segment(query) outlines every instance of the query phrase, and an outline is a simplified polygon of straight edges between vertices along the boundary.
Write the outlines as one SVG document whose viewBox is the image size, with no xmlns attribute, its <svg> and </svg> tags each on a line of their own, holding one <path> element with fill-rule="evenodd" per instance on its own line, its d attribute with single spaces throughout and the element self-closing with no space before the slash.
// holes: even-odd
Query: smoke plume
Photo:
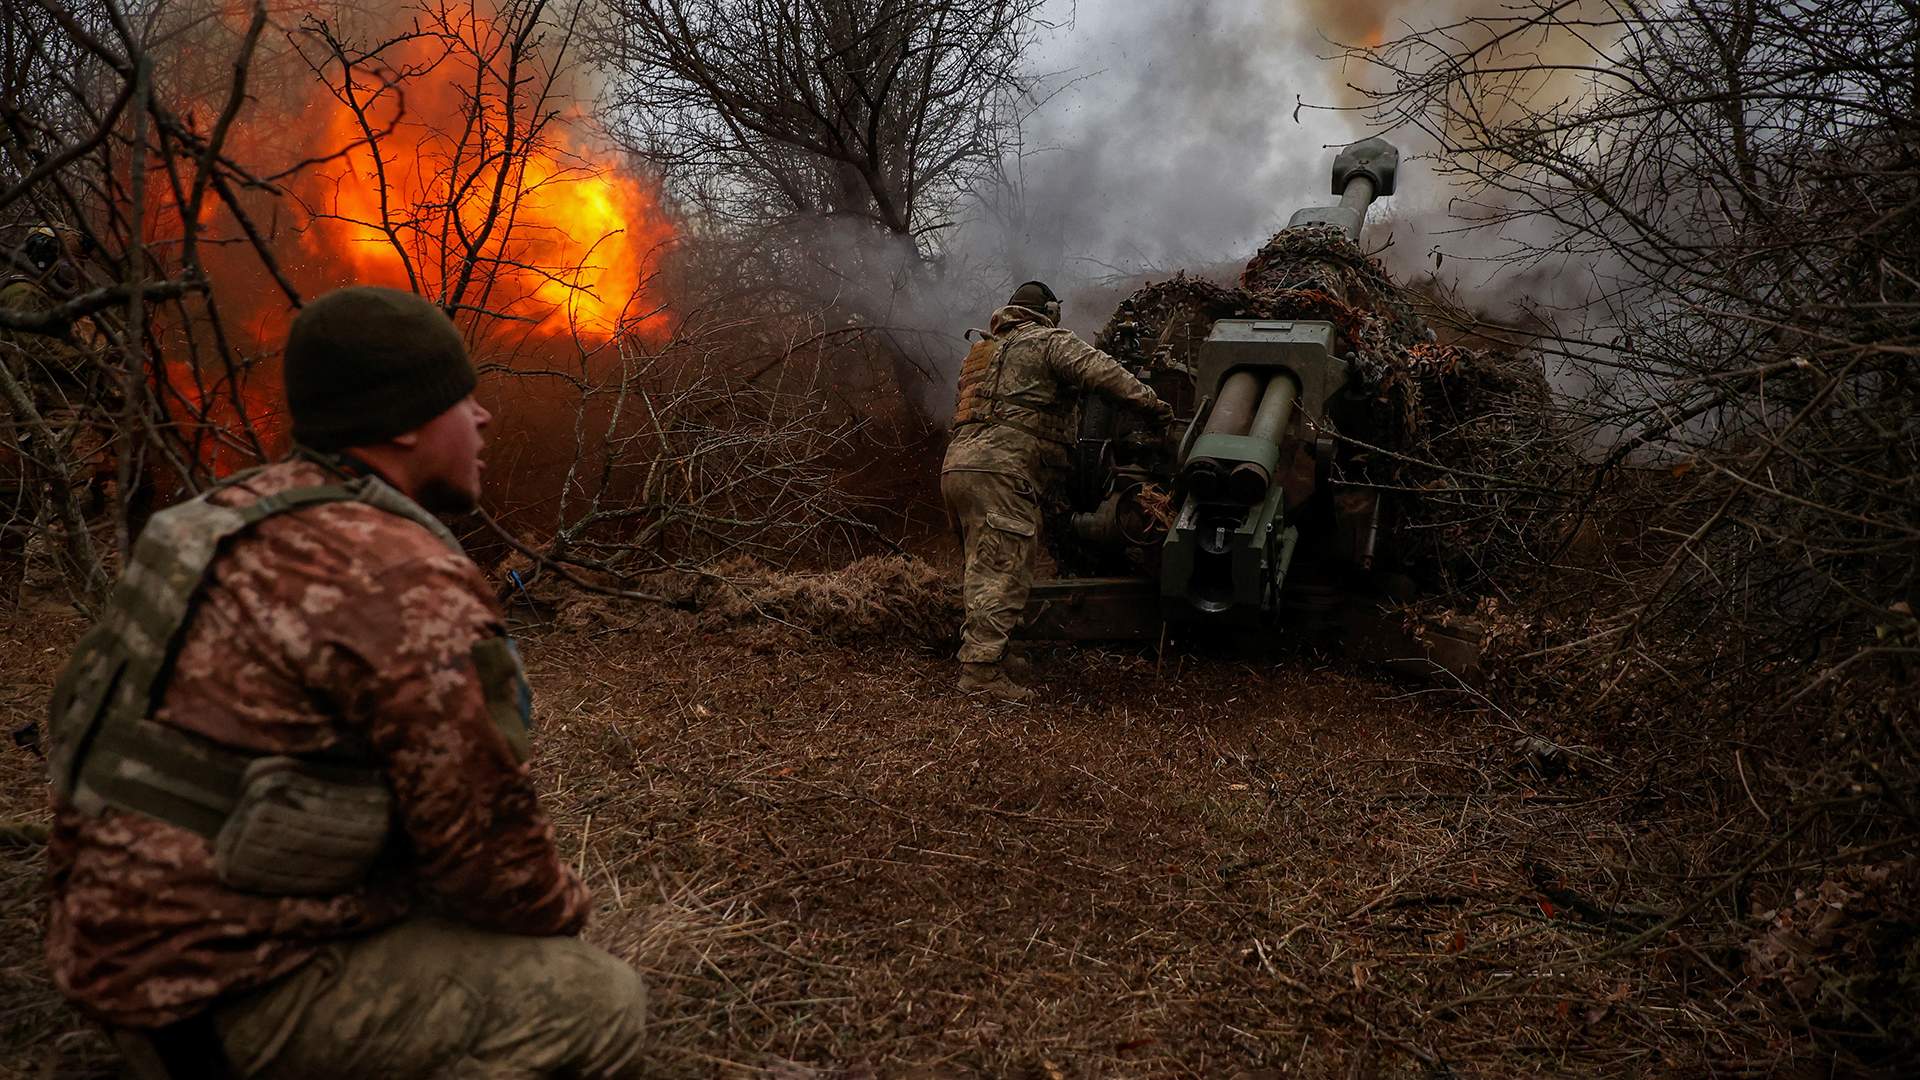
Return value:
<svg viewBox="0 0 1920 1080">
<path fill-rule="evenodd" d="M 979 263 L 1001 266 L 1005 284 L 1040 276 L 1070 296 L 1068 323 L 1085 333 L 1105 320 L 1113 300 L 1143 278 L 1181 269 L 1227 277 L 1299 207 L 1331 202 L 1329 166 L 1338 147 L 1373 133 L 1355 87 L 1380 77 L 1339 59 L 1343 46 L 1367 46 L 1461 18 L 1504 11 L 1498 0 L 1416 3 L 1411 0 L 1276 2 L 1269 0 L 1218 0 L 1203 4 L 1167 4 L 1154 0 L 1115 0 L 1078 8 L 1077 19 L 1034 60 L 1038 69 L 1062 72 L 1065 86 L 1028 124 L 1026 154 L 1011 166 L 1015 183 L 1004 206 L 989 205 L 956 245 Z M 1538 287 L 1489 261 L 1504 245 L 1496 234 L 1460 233 L 1455 193 L 1436 181 L 1419 157 L 1432 147 L 1405 129 L 1391 134 L 1404 154 L 1398 194 L 1376 207 L 1366 240 L 1400 277 L 1435 273 L 1479 306 L 1499 309 Z M 1562 59 L 1586 48 L 1582 43 L 1547 41 L 1530 45 L 1543 60 Z M 1544 79 L 1529 92 L 1533 98 L 1569 91 Z"/>
</svg>

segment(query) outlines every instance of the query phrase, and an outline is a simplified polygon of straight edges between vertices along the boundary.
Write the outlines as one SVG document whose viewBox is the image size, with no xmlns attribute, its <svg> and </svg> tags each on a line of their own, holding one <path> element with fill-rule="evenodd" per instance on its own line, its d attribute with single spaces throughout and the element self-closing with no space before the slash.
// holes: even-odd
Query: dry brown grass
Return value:
<svg viewBox="0 0 1920 1080">
<path fill-rule="evenodd" d="M 844 645 L 911 644 L 939 647 L 958 643 L 958 625 L 964 609 L 956 576 L 916 557 L 889 555 L 861 558 L 844 567 L 826 572 L 779 572 L 747 559 L 716 566 L 714 573 L 703 580 L 699 606 L 701 627 L 711 630 L 733 627 L 794 630 Z"/>
<path fill-rule="evenodd" d="M 1550 782 L 1512 750 L 1522 725 L 1302 657 L 1252 659 L 1065 650 L 1041 654 L 1044 690 L 1033 707 L 990 706 L 952 692 L 950 662 L 923 645 L 844 646 L 792 628 L 712 630 L 694 615 L 634 605 L 522 634 L 539 703 L 540 777 L 564 847 L 600 898 L 590 937 L 645 969 L 657 991 L 657 1064 L 667 1076 L 1004 1076 L 1691 1075 L 1769 1071 L 1801 1053 L 1791 1029 L 1756 1043 L 1750 1004 L 1737 990 L 1739 961 L 1693 933 L 1686 905 L 1712 883 L 1689 879 L 1708 837 L 1693 835 L 1694 795 L 1668 787 L 1614 747 L 1576 746 Z M 0 1012 L 7 1061 L 79 1076 L 101 1062 L 83 1029 L 51 996 L 38 964 L 38 856 L 0 855 L 6 925 Z M 6 812 L 39 811 L 38 763 L 11 748 L 4 754 Z M 9 719 L 37 711 L 49 672 L 43 664 L 12 680 Z M 59 647 L 49 629 L 33 626 L 34 648 Z"/>
<path fill-rule="evenodd" d="M 0 1078 L 39 1076 L 37 1066 L 50 1050 L 82 1067 L 106 1062 L 104 1041 L 77 1023 L 55 994 L 41 956 L 44 903 L 44 864 L 40 847 L 0 838 Z M 45 707 L 47 695 L 70 646 L 84 628 L 80 619 L 65 607 L 48 603 L 0 613 L 0 657 L 4 657 L 5 678 L 0 681 L 0 818 L 11 824 L 44 827 L 49 821 L 44 762 L 28 746 Z"/>
</svg>

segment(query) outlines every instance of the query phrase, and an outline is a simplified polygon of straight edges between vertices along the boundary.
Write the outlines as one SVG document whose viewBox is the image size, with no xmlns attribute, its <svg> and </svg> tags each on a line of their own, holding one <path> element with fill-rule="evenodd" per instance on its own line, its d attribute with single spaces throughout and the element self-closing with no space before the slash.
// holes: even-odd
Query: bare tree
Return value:
<svg viewBox="0 0 1920 1080">
<path fill-rule="evenodd" d="M 1711 684 L 1761 666 L 1792 677 L 1794 694 L 1920 656 L 1913 611 L 1920 598 L 1919 383 L 1912 360 L 1920 326 L 1920 207 L 1916 5 L 1907 0 L 1813 1 L 1784 6 L 1729 0 L 1654 6 L 1622 0 L 1535 0 L 1354 54 L 1386 79 L 1372 96 L 1377 121 L 1420 128 L 1436 145 L 1439 171 L 1465 188 L 1484 225 L 1523 223 L 1496 257 L 1537 264 L 1589 261 L 1606 286 L 1583 311 L 1538 314 L 1560 330 L 1546 344 L 1570 359 L 1593 389 L 1579 407 L 1606 450 L 1604 485 L 1624 466 L 1665 468 L 1651 569 L 1635 575 L 1619 617 L 1597 631 L 1615 654 L 1664 669 L 1643 646 L 1649 637 L 1689 642 Z"/>
<path fill-rule="evenodd" d="M 1911 910 L 1866 901 L 1855 928 L 1758 935 L 1746 897 L 1842 896 L 1848 876 L 1914 885 L 1912 853 L 1920 828 L 1920 748 L 1912 734 L 1920 656 L 1920 265 L 1920 5 L 1908 0 L 1683 0 L 1531 0 L 1349 54 L 1373 70 L 1375 120 L 1425 132 L 1440 172 L 1467 190 L 1461 201 L 1508 239 L 1492 256 L 1540 268 L 1586 266 L 1603 286 L 1581 310 L 1540 310 L 1541 344 L 1583 375 L 1589 391 L 1568 403 L 1600 447 L 1586 504 L 1614 555 L 1585 605 L 1569 606 L 1528 657 L 1593 713 L 1618 718 L 1634 753 L 1710 805 L 1722 828 L 1689 855 L 1698 895 L 1657 927 L 1747 959 L 1708 994 L 1741 1005 L 1724 1030 L 1754 1048 L 1755 1070 L 1785 1072 L 1793 1058 L 1832 1072 L 1911 1071 L 1916 1015 L 1902 952 L 1864 942 L 1910 938 Z M 1757 808 L 1769 826 L 1757 836 L 1733 820 L 1735 803 Z M 1525 978 L 1482 999 L 1532 988 Z"/>
<path fill-rule="evenodd" d="M 989 174 L 1024 115 L 1032 82 L 1020 66 L 1035 31 L 1040 0 L 821 0 L 605 0 L 597 47 L 616 78 L 609 97 L 629 142 L 662 167 L 677 193 L 719 220 L 762 227 L 806 217 L 850 217 L 921 244 L 947 225 L 955 204 Z"/>
<path fill-rule="evenodd" d="M 889 349 L 897 396 L 927 423 L 932 346 L 903 330 L 954 321 L 945 309 L 951 268 L 941 264 L 943 235 L 996 173 L 1041 84 L 1022 66 L 1030 43 L 1042 29 L 1040 0 L 603 0 L 593 35 L 596 55 L 611 74 L 604 115 L 621 141 L 660 167 L 671 194 L 691 210 L 700 227 L 748 251 L 742 271 L 816 303 L 824 300 L 874 328 L 893 333 Z"/>
<path fill-rule="evenodd" d="M 360 249 L 399 284 L 437 300 L 478 335 L 494 335 L 592 309 L 600 338 L 659 314 L 634 288 L 638 281 L 616 274 L 611 282 L 629 295 L 605 293 L 599 272 L 624 249 L 653 243 L 649 236 L 628 234 L 646 221 L 561 220 L 531 210 L 570 187 L 600 179 L 606 169 L 579 152 L 568 120 L 579 8 L 534 0 L 508 0 L 484 18 L 470 5 L 434 0 L 415 9 L 410 20 L 367 27 L 310 16 L 301 25 L 297 47 L 348 123 L 339 163 L 320 163 L 317 170 L 342 182 L 318 186 L 303 200 L 307 218 L 331 243 Z"/>
</svg>

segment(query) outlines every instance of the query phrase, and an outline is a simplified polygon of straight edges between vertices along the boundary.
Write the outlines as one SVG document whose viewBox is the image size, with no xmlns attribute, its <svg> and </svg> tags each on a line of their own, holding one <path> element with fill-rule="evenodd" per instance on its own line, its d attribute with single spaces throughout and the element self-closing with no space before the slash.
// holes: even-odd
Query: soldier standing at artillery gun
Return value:
<svg viewBox="0 0 1920 1080">
<path fill-rule="evenodd" d="M 47 951 L 56 987 L 112 1033 L 139 1077 L 484 1075 L 598 1077 L 639 1075 L 645 987 L 631 967 L 575 938 L 588 915 L 589 890 L 560 858 L 526 768 L 530 695 L 492 589 L 431 510 L 469 509 L 479 496 L 487 412 L 472 397 L 476 377 L 458 332 L 442 310 L 407 292 L 353 287 L 316 299 L 295 320 L 286 349 L 285 386 L 298 452 L 152 518 L 100 622 L 81 643 L 55 690 L 49 724 L 54 802 Z"/>
<path fill-rule="evenodd" d="M 961 533 L 965 565 L 963 590 L 966 612 L 962 635 L 960 689 L 1018 702 L 1033 696 L 1007 672 L 1007 641 L 1022 616 L 1030 588 L 1042 517 L 1040 496 L 1064 477 L 1073 440 L 1075 389 L 1101 392 L 1151 414 L 1164 424 L 1173 420 L 1173 409 L 1116 361 L 1058 325 L 1062 306 L 1046 284 L 1031 280 L 1021 285 L 991 319 L 988 332 L 971 349 L 962 367 L 951 440 L 942 467 L 942 496 Z"/>
</svg>

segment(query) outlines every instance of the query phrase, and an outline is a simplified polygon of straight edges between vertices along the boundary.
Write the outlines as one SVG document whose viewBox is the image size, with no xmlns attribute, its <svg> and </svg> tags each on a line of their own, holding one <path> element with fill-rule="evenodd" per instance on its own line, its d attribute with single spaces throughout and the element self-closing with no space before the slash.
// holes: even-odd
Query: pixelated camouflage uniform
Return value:
<svg viewBox="0 0 1920 1080">
<path fill-rule="evenodd" d="M 524 762 L 493 714 L 499 696 L 479 661 L 482 643 L 505 641 L 503 615 L 479 570 L 450 541 L 417 522 L 358 502 L 327 502 L 273 515 L 232 539 L 205 576 L 151 720 L 220 745 L 259 754 L 309 756 L 360 747 L 392 794 L 388 848 L 360 885 L 332 895 L 266 895 L 225 885 L 208 838 L 175 824 L 118 808 L 88 813 L 55 796 L 47 954 L 56 985 L 75 1005 L 114 1028 L 164 1034 L 186 1025 L 211 1026 L 235 1070 L 245 1076 L 635 1075 L 644 1018 L 644 987 L 627 965 L 574 939 L 587 917 L 590 893 L 559 857 Z M 321 462 L 295 459 L 250 474 L 209 497 L 224 507 L 341 481 L 341 474 Z"/>
<path fill-rule="evenodd" d="M 964 562 L 963 594 L 966 612 L 958 658 L 965 663 L 999 662 L 1026 606 L 1041 525 L 1041 496 L 1064 476 L 1073 439 L 1075 388 L 1101 392 L 1146 411 L 1164 411 L 1167 406 L 1118 362 L 1032 309 L 1006 305 L 992 314 L 987 341 L 973 348 L 961 373 L 952 437 L 942 466 L 942 496 L 961 533 Z"/>
</svg>

